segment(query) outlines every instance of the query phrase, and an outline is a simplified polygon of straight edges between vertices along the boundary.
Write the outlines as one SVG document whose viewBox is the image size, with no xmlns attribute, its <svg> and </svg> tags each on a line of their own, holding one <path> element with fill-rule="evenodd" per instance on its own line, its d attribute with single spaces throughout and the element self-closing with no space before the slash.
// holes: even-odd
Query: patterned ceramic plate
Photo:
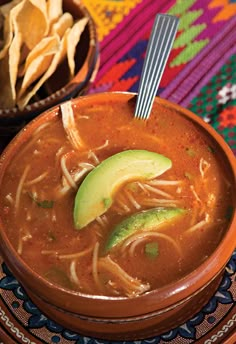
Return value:
<svg viewBox="0 0 236 344">
<path fill-rule="evenodd" d="M 46 317 L 31 301 L 20 284 L 11 273 L 4 262 L 1 262 L 0 277 L 0 319 L 1 325 L 0 334 L 1 344 L 26 343 L 37 344 L 41 343 L 70 344 L 95 344 L 122 343 L 113 341 L 104 341 L 82 336 L 78 333 L 73 332 L 59 325 L 53 320 Z M 227 266 L 221 283 L 216 293 L 205 307 L 192 318 L 182 325 L 168 332 L 156 337 L 140 341 L 130 342 L 121 342 L 124 344 L 155 344 L 160 343 L 179 344 L 200 343 L 204 344 L 219 343 L 236 343 L 236 249 Z"/>
</svg>

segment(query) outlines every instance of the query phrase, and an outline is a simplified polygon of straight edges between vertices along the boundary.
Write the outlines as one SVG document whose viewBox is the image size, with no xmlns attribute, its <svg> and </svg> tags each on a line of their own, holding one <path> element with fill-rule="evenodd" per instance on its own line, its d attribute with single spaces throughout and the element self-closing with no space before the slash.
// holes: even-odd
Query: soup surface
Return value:
<svg viewBox="0 0 236 344">
<path fill-rule="evenodd" d="M 223 174 L 223 161 L 219 158 L 217 148 L 209 138 L 201 132 L 199 128 L 175 110 L 155 102 L 150 119 L 146 122 L 133 119 L 134 101 L 114 94 L 113 98 L 107 97 L 87 97 L 85 102 L 82 98 L 72 107 L 70 102 L 62 106 L 59 113 L 37 129 L 26 143 L 25 142 L 9 165 L 2 184 L 0 202 L 3 221 L 6 225 L 10 241 L 18 252 L 31 268 L 49 280 L 64 287 L 90 294 L 133 297 L 173 282 L 181 278 L 199 266 L 213 251 L 226 231 L 230 218 L 230 208 L 232 200 L 229 178 Z M 124 181 L 114 188 L 109 204 L 104 212 L 80 229 L 76 229 L 73 216 L 76 195 L 85 178 L 105 160 L 110 157 L 128 150 L 144 150 L 161 154 L 171 160 L 172 166 L 155 178 L 148 178 L 141 173 L 137 176 Z M 96 187 L 89 189 L 88 199 L 92 200 L 98 192 L 102 193 L 104 183 L 113 171 L 109 165 L 102 177 L 95 179 Z M 154 211 L 174 215 L 165 219 L 160 226 L 152 216 Z M 119 233 L 119 241 L 112 247 L 106 248 L 115 228 Z M 143 211 L 148 213 L 147 220 L 143 220 Z M 123 228 L 128 221 L 130 232 Z"/>
</svg>

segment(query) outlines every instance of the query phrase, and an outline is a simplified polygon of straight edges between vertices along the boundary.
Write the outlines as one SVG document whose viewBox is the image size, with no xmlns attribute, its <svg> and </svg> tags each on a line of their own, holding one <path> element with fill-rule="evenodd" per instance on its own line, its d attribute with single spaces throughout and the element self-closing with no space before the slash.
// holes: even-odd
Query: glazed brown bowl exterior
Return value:
<svg viewBox="0 0 236 344">
<path fill-rule="evenodd" d="M 232 221 L 230 225 L 217 248 L 207 260 L 203 262 L 200 266 L 185 277 L 176 282 L 134 298 L 99 296 L 93 296 L 72 291 L 51 283 L 35 273 L 21 258 L 13 248 L 8 238 L 6 229 L 2 223 L 0 210 L 0 247 L 1 253 L 8 267 L 23 286 L 33 301 L 45 314 L 63 325 L 84 335 L 113 340 L 129 340 L 145 338 L 160 334 L 181 324 L 199 311 L 209 300 L 216 290 L 221 280 L 224 269 L 236 246 L 236 238 L 235 234 L 236 226 L 236 193 L 234 193 Z M 232 188 L 236 191 L 236 165 L 235 158 L 231 150 L 219 134 L 200 118 L 188 110 L 163 99 L 155 98 L 164 107 L 169 107 L 177 111 L 197 125 L 201 127 L 202 131 L 211 137 L 218 147 L 222 159 L 231 176 Z M 47 121 L 59 115 L 59 107 L 55 106 L 36 118 L 14 138 L 3 153 L 0 160 L 0 189 L 7 166 L 20 149 L 22 144 L 29 140 L 33 131 Z M 103 93 L 83 97 L 84 101 L 92 96 L 95 104 L 97 100 L 112 98 L 129 100 L 135 95 L 130 93 Z M 72 101 L 73 106 L 81 99 L 77 98 Z"/>
<path fill-rule="evenodd" d="M 98 69 L 99 61 L 99 48 L 95 24 L 88 10 L 80 1 L 72 0 L 63 0 L 63 10 L 72 14 L 75 20 L 85 17 L 89 19 L 84 31 L 82 34 L 76 49 L 75 60 L 75 76 L 70 80 L 68 68 L 67 69 L 66 63 L 61 63 L 55 72 L 42 88 L 38 91 L 37 100 L 32 100 L 22 111 L 17 107 L 6 109 L 0 109 L 0 136 L 12 136 L 15 134 L 32 119 L 47 109 L 59 103 L 84 93 L 89 85 L 95 77 Z M 0 0 L 0 5 L 7 3 L 10 0 Z"/>
</svg>

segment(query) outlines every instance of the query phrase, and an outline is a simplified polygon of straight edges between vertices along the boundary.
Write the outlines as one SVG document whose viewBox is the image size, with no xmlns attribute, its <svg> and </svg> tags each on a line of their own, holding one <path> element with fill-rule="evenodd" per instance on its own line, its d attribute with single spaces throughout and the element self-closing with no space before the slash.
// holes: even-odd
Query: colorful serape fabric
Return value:
<svg viewBox="0 0 236 344">
<path fill-rule="evenodd" d="M 183 106 L 188 107 L 194 112 L 205 118 L 220 132 L 236 154 L 236 116 L 235 103 L 236 67 L 235 63 L 236 45 L 236 2 L 231 0 L 184 0 L 155 1 L 151 0 L 137 1 L 102 1 L 82 0 L 92 13 L 98 28 L 98 35 L 100 40 L 101 62 L 97 77 L 90 91 L 92 93 L 106 91 L 126 91 L 137 92 L 139 80 L 149 36 L 156 13 L 168 13 L 178 16 L 180 20 L 179 30 L 162 79 L 158 93 L 161 97 L 166 98 Z M 224 92 L 228 93 L 228 99 L 224 97 Z M 201 107 L 195 105 L 202 103 Z"/>
</svg>

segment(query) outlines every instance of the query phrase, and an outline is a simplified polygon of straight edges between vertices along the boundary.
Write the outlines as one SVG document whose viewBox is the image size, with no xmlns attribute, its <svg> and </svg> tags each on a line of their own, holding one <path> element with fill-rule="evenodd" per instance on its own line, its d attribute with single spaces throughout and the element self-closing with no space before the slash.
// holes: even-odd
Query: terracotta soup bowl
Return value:
<svg viewBox="0 0 236 344">
<path fill-rule="evenodd" d="M 0 162 L 0 247 L 2 256 L 10 270 L 22 285 L 34 303 L 48 316 L 64 326 L 81 334 L 112 340 L 128 340 L 141 339 L 160 334 L 183 323 L 194 315 L 210 300 L 220 283 L 224 269 L 236 246 L 236 215 L 235 211 L 236 197 L 236 167 L 234 155 L 222 138 L 207 124 L 191 112 L 166 100 L 156 98 L 148 121 L 137 120 L 133 117 L 136 95 L 129 93 L 104 93 L 80 97 L 51 108 L 33 120 L 17 134 L 2 154 Z"/>
</svg>

